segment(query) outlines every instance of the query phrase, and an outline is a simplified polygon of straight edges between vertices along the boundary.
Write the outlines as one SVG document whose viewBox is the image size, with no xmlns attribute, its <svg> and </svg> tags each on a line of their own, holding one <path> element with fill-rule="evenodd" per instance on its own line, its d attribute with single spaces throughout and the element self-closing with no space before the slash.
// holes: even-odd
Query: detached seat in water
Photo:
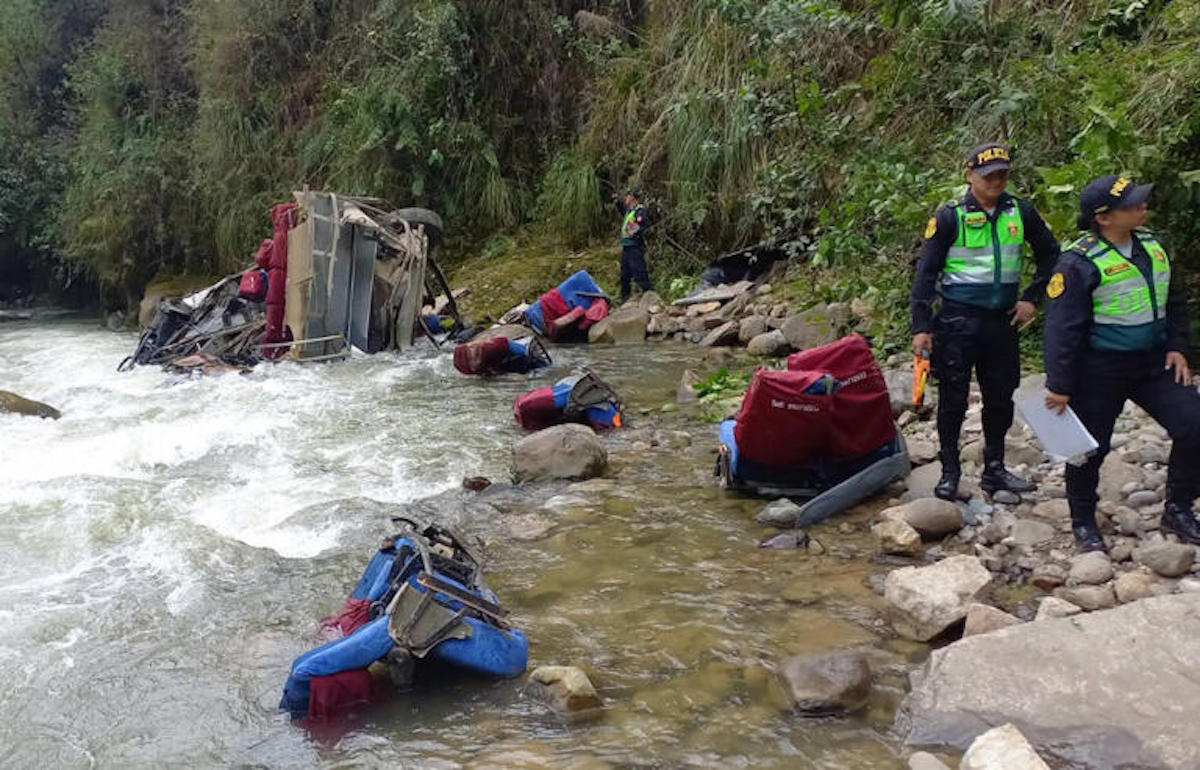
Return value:
<svg viewBox="0 0 1200 770">
<path fill-rule="evenodd" d="M 425 659 L 437 660 L 485 676 L 512 678 L 525 672 L 528 659 L 528 640 L 522 631 L 512 628 L 494 593 L 485 585 L 478 559 L 448 530 L 435 526 L 421 528 L 410 520 L 397 517 L 392 521 L 406 525 L 406 530 L 383 541 L 339 615 L 322 622 L 326 630 L 345 635 L 299 656 L 293 663 L 279 707 L 297 717 L 327 718 L 369 700 L 372 682 L 367 668 L 377 661 L 385 662 L 394 683 L 405 688 L 410 682 L 414 670 Z"/>
<path fill-rule="evenodd" d="M 892 418 L 890 399 L 884 378 L 864 338 L 854 335 L 789 357 L 787 371 L 757 370 L 736 417 L 721 423 L 716 473 L 724 487 L 757 495 L 806 498 L 797 526 L 804 526 L 824 519 L 859 502 L 895 479 L 906 476 L 910 468 L 906 446 Z"/>
<path fill-rule="evenodd" d="M 597 430 L 622 426 L 623 418 L 620 399 L 614 389 L 591 372 L 585 371 L 561 379 L 552 386 L 535 389 L 517 397 L 513 405 L 514 416 L 521 426 L 530 430 L 539 430 L 566 422 L 577 422 L 587 424 Z"/>
<path fill-rule="evenodd" d="M 589 327 L 607 316 L 611 310 L 608 298 L 591 276 L 581 269 L 553 289 L 545 293 L 524 311 L 525 321 L 536 331 L 556 341 L 576 340 L 582 338 Z"/>
<path fill-rule="evenodd" d="M 535 336 L 512 339 L 502 336 L 470 341 L 455 347 L 453 355 L 454 366 L 460 373 L 471 375 L 492 376 L 505 373 L 525 373 L 551 364 L 552 360 L 541 340 Z"/>
</svg>

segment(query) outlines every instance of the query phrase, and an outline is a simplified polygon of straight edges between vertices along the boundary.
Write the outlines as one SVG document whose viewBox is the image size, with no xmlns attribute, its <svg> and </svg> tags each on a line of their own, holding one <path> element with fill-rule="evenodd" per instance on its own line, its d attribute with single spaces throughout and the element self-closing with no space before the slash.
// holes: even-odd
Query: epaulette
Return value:
<svg viewBox="0 0 1200 770">
<path fill-rule="evenodd" d="M 1086 257 L 1091 250 L 1099 241 L 1098 237 L 1095 234 L 1089 233 L 1077 239 L 1068 247 L 1064 250 L 1063 254 L 1075 254 L 1081 257 Z"/>
</svg>

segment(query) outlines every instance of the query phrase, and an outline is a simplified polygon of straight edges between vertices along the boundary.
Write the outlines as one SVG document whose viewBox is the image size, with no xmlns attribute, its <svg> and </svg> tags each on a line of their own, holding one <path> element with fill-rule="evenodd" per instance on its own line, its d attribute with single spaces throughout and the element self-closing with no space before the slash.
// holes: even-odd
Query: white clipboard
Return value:
<svg viewBox="0 0 1200 770">
<path fill-rule="evenodd" d="M 1057 461 L 1075 464 L 1081 463 L 1098 448 L 1098 443 L 1069 406 L 1060 414 L 1047 408 L 1044 402 L 1044 392 L 1031 392 L 1017 397 L 1015 404 L 1024 419 L 1035 432 L 1047 454 Z"/>
</svg>

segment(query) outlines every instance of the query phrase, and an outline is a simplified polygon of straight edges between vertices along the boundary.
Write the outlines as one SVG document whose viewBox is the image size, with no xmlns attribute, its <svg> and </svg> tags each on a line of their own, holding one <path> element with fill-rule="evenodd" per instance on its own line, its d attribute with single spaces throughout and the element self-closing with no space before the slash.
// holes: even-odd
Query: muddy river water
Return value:
<svg viewBox="0 0 1200 770">
<path fill-rule="evenodd" d="M 58 422 L 0 414 L 0 765 L 19 767 L 253 766 L 258 767 L 675 767 L 904 768 L 891 724 L 907 670 L 926 650 L 891 639 L 867 577 L 881 568 L 869 561 L 864 509 L 813 530 L 827 554 L 755 548 L 764 532 L 751 521 L 763 501 L 739 499 L 716 488 L 711 475 L 715 426 L 688 414 L 658 412 L 700 349 L 667 345 L 557 350 L 555 368 L 535 379 L 470 380 L 454 372 L 449 355 L 421 348 L 402 356 L 359 356 L 337 365 L 270 365 L 248 376 L 229 375 L 173 384 L 156 368 L 114 372 L 137 338 L 98 329 L 94 322 L 52 317 L 0 325 L 0 387 L 52 404 L 65 414 Z M 291 659 L 315 644 L 318 619 L 337 610 L 394 514 L 407 511 L 447 522 L 483 542 L 490 583 L 531 640 L 531 664 L 574 664 L 588 672 L 608 706 L 600 720 L 569 724 L 521 692 L 521 683 L 458 679 L 425 686 L 360 715 L 331 734 L 312 734 L 276 710 Z M 578 488 L 562 483 L 481 496 L 459 490 L 464 475 L 506 480 L 510 443 L 520 434 L 510 414 L 513 397 L 586 362 L 624 394 L 632 430 L 609 437 L 612 481 Z M 869 709 L 851 718 L 812 720 L 790 715 L 771 669 L 790 654 L 850 647 L 868 650 L 877 682 Z"/>
</svg>

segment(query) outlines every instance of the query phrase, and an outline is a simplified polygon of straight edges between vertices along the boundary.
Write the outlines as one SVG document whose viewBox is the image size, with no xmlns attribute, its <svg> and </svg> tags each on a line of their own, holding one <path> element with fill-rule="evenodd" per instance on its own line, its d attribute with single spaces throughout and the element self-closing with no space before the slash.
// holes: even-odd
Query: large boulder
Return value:
<svg viewBox="0 0 1200 770">
<path fill-rule="evenodd" d="M 901 636 L 917 641 L 927 641 L 937 636 L 966 616 L 968 606 L 975 601 L 991 581 L 991 574 L 975 556 L 958 555 L 929 566 L 900 568 L 889 573 L 885 581 L 885 597 L 892 607 L 892 626 Z"/>
<path fill-rule="evenodd" d="M 576 424 L 564 424 L 541 430 L 516 442 L 512 449 L 512 477 L 518 483 L 549 479 L 586 479 L 601 475 L 607 466 L 607 453 L 594 431 L 587 426 Z"/>
<path fill-rule="evenodd" d="M 864 655 L 854 652 L 841 651 L 828 653 L 797 655 L 785 661 L 780 670 L 780 678 L 796 710 L 806 714 L 826 714 L 852 712 L 866 705 L 871 689 L 871 672 Z"/>
<path fill-rule="evenodd" d="M 1195 730 L 1195 715 L 1200 712 L 1200 643 L 1200 594 L 1183 594 L 1148 598 L 1110 610 L 1018 625 L 962 640 L 933 652 L 923 669 L 913 676 L 912 690 L 903 705 L 896 724 L 911 745 L 947 745 L 965 749 L 975 737 L 993 727 L 1012 722 L 1052 765 L 1084 769 L 1128 768 L 1194 770 L 1200 757 L 1200 731 Z"/>
<path fill-rule="evenodd" d="M 992 729 L 979 736 L 971 745 L 962 760 L 958 770 L 1050 770 L 1049 766 L 1045 763 L 1017 728 L 1009 723 Z"/>
<path fill-rule="evenodd" d="M 831 313 L 828 305 L 819 305 L 805 311 L 788 317 L 781 328 L 785 337 L 792 348 L 799 350 L 815 347 L 834 341 L 840 337 L 842 328 L 838 322 L 842 320 L 837 313 Z"/>
<path fill-rule="evenodd" d="M 51 418 L 57 420 L 62 416 L 60 411 L 44 403 L 28 399 L 12 392 L 0 390 L 0 413 L 12 413 L 43 418 Z"/>
</svg>

